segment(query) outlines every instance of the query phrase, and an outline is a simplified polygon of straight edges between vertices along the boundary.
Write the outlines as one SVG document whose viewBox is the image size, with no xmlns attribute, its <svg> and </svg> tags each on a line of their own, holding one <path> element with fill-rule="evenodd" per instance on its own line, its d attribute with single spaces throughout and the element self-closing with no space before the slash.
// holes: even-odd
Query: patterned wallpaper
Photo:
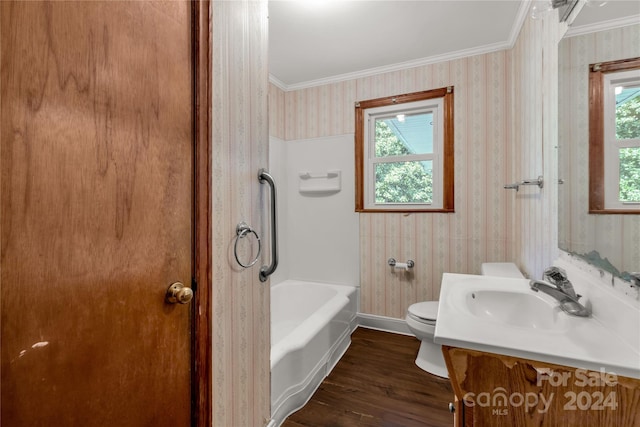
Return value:
<svg viewBox="0 0 640 427">
<path fill-rule="evenodd" d="M 561 190 L 562 207 L 560 218 L 560 247 L 583 254 L 596 249 L 603 258 L 608 258 L 620 271 L 637 271 L 640 267 L 640 215 L 591 215 L 587 213 L 588 201 L 588 65 L 592 63 L 635 57 L 640 57 L 640 24 L 621 28 L 567 38 L 560 43 L 561 102 L 560 117 L 561 177 L 565 179 L 565 183 Z"/>
<path fill-rule="evenodd" d="M 270 91 L 271 133 L 292 143 L 298 140 L 354 133 L 354 102 L 362 100 L 454 85 L 455 92 L 455 214 L 376 214 L 360 213 L 360 239 L 361 313 L 403 318 L 409 305 L 417 301 L 438 299 L 442 272 L 453 272 L 479 274 L 481 262 L 513 261 L 526 273 L 536 278 L 557 257 L 557 187 L 549 184 L 542 190 L 535 187 L 524 188 L 518 193 L 503 189 L 504 184 L 541 175 L 553 182 L 557 177 L 556 129 L 557 95 L 557 43 L 562 26 L 557 23 L 557 16 L 553 14 L 542 21 L 527 19 L 513 49 L 434 64 L 316 87 L 284 92 L 272 85 Z M 389 256 L 401 260 L 414 259 L 417 265 L 411 273 L 395 272 L 385 264 Z"/>
<path fill-rule="evenodd" d="M 267 50 L 267 0 L 255 1 L 212 1 L 213 55 L 213 165 L 212 189 L 213 197 L 213 278 L 213 425 L 217 427 L 252 427 L 266 425 L 270 417 L 270 368 L 269 287 L 258 280 L 259 268 L 267 259 L 244 271 L 237 264 L 232 253 L 236 224 L 243 220 L 257 229 L 262 237 L 265 190 L 257 179 L 258 169 L 267 165 L 268 141 L 267 96 L 268 89 Z"/>
<path fill-rule="evenodd" d="M 267 1 L 237 1 L 216 1 L 212 2 L 213 36 L 213 302 L 213 426 L 264 426 L 269 420 L 269 288 L 257 279 L 258 266 L 244 271 L 237 267 L 231 251 L 237 223 L 244 219 L 261 233 L 266 228 L 262 214 L 266 194 L 256 178 L 257 170 L 267 164 L 268 134 L 289 141 L 354 133 L 354 101 L 451 85 L 455 86 L 456 214 L 360 214 L 361 312 L 402 318 L 409 303 L 438 298 L 441 274 L 447 272 L 478 273 L 482 261 L 515 261 L 524 272 L 536 277 L 557 257 L 557 186 L 550 185 L 557 176 L 557 74 L 557 40 L 563 29 L 553 16 L 543 21 L 527 20 L 513 49 L 286 93 L 274 86 L 267 87 Z M 501 187 L 506 183 L 543 174 L 547 182 L 544 191 L 531 188 L 516 194 Z M 396 273 L 386 267 L 386 259 L 391 256 L 400 260 L 415 259 L 416 267 L 412 273 Z M 582 177 L 578 165 L 574 176 Z"/>
<path fill-rule="evenodd" d="M 359 79 L 284 93 L 272 85 L 272 108 L 275 100 L 283 123 L 275 127 L 289 141 L 354 133 L 354 102 L 362 100 L 453 85 L 455 94 L 455 196 L 456 214 L 360 214 L 360 254 L 361 312 L 392 317 L 403 317 L 409 304 L 417 301 L 438 299 L 441 276 L 444 271 L 478 273 L 482 261 L 511 261 L 514 247 L 512 232 L 514 196 L 501 187 L 511 180 L 511 160 L 515 152 L 509 137 L 511 130 L 509 54 L 505 51 L 488 54 Z M 411 273 L 395 272 L 385 262 L 390 256 L 400 260 L 414 259 L 417 265 Z M 277 116 L 271 108 L 272 120 Z"/>
</svg>

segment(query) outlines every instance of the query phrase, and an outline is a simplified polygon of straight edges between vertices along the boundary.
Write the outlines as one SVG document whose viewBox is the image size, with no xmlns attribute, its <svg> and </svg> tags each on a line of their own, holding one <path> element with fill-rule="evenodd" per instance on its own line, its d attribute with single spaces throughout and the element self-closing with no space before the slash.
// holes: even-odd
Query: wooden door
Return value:
<svg viewBox="0 0 640 427">
<path fill-rule="evenodd" d="M 165 303 L 165 293 L 172 281 L 192 285 L 193 250 L 194 160 L 191 17 L 190 2 L 105 1 L 1 2 L 1 23 L 1 234 L 1 421 L 3 426 L 189 426 L 191 422 L 191 307 Z"/>
</svg>

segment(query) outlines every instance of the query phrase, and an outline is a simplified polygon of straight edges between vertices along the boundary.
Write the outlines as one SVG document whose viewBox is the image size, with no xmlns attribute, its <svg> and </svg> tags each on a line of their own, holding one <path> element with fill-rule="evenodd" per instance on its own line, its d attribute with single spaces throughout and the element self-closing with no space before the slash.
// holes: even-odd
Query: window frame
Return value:
<svg viewBox="0 0 640 427">
<path fill-rule="evenodd" d="M 364 142 L 364 174 L 371 179 L 364 179 L 365 190 L 364 195 L 364 209 L 383 209 L 387 210 L 410 209 L 424 209 L 430 206 L 442 207 L 442 173 L 441 160 L 443 148 L 443 128 L 444 120 L 440 119 L 443 114 L 444 105 L 443 98 L 431 98 L 431 99 L 387 106 L 370 108 L 365 111 Z M 431 203 L 390 203 L 377 205 L 375 201 L 375 169 L 377 165 L 387 163 L 415 162 L 428 161 L 432 162 L 433 194 L 433 199 Z M 379 157 L 374 154 L 375 146 L 375 129 L 377 120 L 395 117 L 398 113 L 415 114 L 433 113 L 433 123 L 434 143 L 432 153 L 426 153 Z"/>
<path fill-rule="evenodd" d="M 356 183 L 355 212 L 454 212 L 454 151 L 453 147 L 454 137 L 453 100 L 453 85 L 442 88 L 357 102 L 355 106 L 355 157 Z M 368 184 L 365 175 L 367 168 L 365 164 L 368 160 L 369 143 L 365 138 L 368 134 L 366 121 L 370 111 L 380 111 L 380 107 L 399 107 L 405 104 L 438 99 L 441 98 L 442 107 L 439 111 L 442 118 L 442 125 L 434 124 L 434 129 L 440 127 L 442 134 L 442 145 L 437 164 L 434 159 L 433 168 L 435 173 L 436 168 L 442 168 L 440 188 L 441 205 L 436 207 L 424 204 L 397 204 L 379 205 L 372 207 L 367 204 L 367 197 L 373 198 L 373 183 Z"/>
<path fill-rule="evenodd" d="M 606 122 L 608 117 L 611 121 L 612 112 L 607 113 L 606 106 L 612 109 L 611 102 L 607 100 L 611 79 L 611 74 L 640 69 L 640 57 L 593 64 L 589 66 L 590 71 L 589 76 L 589 207 L 588 212 L 592 214 L 640 214 L 640 204 L 628 204 L 629 207 L 621 208 L 620 206 L 610 207 L 608 202 L 611 196 L 607 196 L 607 185 L 614 186 L 609 181 L 614 181 L 611 177 L 612 172 L 607 164 L 611 162 L 611 151 L 617 149 L 617 146 L 610 146 L 607 151 L 605 132 L 612 126 Z"/>
</svg>

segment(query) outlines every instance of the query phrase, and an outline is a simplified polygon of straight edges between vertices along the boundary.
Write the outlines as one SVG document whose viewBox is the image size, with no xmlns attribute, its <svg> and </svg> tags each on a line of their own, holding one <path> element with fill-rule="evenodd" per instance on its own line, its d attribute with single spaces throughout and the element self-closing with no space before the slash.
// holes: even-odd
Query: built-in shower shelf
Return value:
<svg viewBox="0 0 640 427">
<path fill-rule="evenodd" d="M 341 191 L 341 170 L 330 170 L 323 173 L 317 173 L 306 171 L 299 172 L 299 192 L 305 194 L 309 193 L 326 194 L 332 194 Z"/>
</svg>

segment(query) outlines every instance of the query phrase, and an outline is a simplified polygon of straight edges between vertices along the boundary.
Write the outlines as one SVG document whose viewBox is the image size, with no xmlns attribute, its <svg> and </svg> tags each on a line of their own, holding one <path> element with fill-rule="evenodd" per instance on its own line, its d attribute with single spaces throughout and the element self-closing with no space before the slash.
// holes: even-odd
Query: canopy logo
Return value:
<svg viewBox="0 0 640 427">
<path fill-rule="evenodd" d="M 466 406 L 472 407 L 477 405 L 481 407 L 489 407 L 493 408 L 492 415 L 508 415 L 508 406 L 513 408 L 524 406 L 526 412 L 530 412 L 530 409 L 538 408 L 538 413 L 545 413 L 547 412 L 554 397 L 554 393 L 551 393 L 548 399 L 543 395 L 533 392 L 521 393 L 515 392 L 508 395 L 506 389 L 502 387 L 497 387 L 491 392 L 483 392 L 476 394 L 472 392 L 466 393 L 463 397 L 463 401 Z M 543 405 L 539 409 L 539 404 Z"/>
</svg>

